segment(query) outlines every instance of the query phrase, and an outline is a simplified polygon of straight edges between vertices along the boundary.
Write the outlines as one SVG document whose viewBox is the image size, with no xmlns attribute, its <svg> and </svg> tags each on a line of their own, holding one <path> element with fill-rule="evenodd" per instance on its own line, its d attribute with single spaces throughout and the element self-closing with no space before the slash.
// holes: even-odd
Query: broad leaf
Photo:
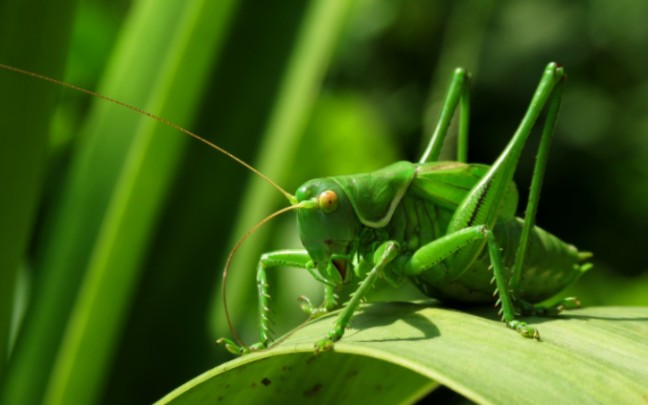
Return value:
<svg viewBox="0 0 648 405">
<path fill-rule="evenodd" d="M 190 404 L 223 400 L 230 403 L 267 403 L 295 399 L 326 403 L 349 403 L 370 399 L 372 403 L 413 402 L 441 384 L 478 403 L 640 403 L 646 400 L 648 376 L 648 308 L 618 307 L 600 307 L 569 311 L 556 318 L 528 318 L 529 323 L 536 325 L 541 333 L 541 341 L 523 338 L 497 321 L 480 315 L 494 316 L 492 309 L 480 309 L 469 312 L 442 308 L 423 303 L 381 303 L 364 306 L 341 341 L 337 342 L 333 352 L 313 354 L 313 342 L 323 337 L 335 319 L 334 314 L 307 324 L 267 351 L 251 354 L 221 365 L 188 382 L 163 398 L 159 403 Z"/>
</svg>

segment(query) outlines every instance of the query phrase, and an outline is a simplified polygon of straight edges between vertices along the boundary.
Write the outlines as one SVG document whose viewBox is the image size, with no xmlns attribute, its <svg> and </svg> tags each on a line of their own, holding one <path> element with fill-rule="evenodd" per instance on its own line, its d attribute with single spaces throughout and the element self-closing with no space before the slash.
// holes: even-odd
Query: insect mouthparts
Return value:
<svg viewBox="0 0 648 405">
<path fill-rule="evenodd" d="M 346 273 L 346 260 L 342 259 L 333 259 L 332 262 L 335 267 L 338 271 L 342 277 L 344 279 L 345 279 Z"/>
</svg>

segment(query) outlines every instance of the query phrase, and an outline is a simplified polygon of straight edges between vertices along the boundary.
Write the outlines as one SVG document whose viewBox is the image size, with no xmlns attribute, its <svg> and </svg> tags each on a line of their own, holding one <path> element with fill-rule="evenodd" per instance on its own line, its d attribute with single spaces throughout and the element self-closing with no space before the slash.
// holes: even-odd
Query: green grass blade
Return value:
<svg viewBox="0 0 648 405">
<path fill-rule="evenodd" d="M 337 342 L 333 351 L 315 356 L 312 352 L 313 342 L 323 337 L 336 319 L 333 315 L 317 320 L 298 330 L 270 350 L 245 356 L 210 370 L 167 395 L 159 403 L 188 404 L 213 402 L 219 399 L 234 403 L 271 403 L 278 400 L 310 399 L 313 403 L 357 403 L 353 396 L 345 398 L 353 380 L 353 389 L 363 393 L 363 402 L 390 403 L 389 393 L 395 390 L 401 402 L 413 402 L 426 390 L 435 388 L 435 380 L 477 403 L 640 403 L 646 399 L 645 383 L 648 379 L 648 346 L 644 343 L 648 332 L 648 307 L 596 307 L 572 311 L 551 319 L 530 318 L 529 323 L 537 323 L 543 341 L 524 339 L 497 321 L 478 316 L 495 312 L 487 309 L 472 313 L 413 303 L 382 303 L 364 306 L 341 341 Z M 402 369 L 395 373 L 393 367 Z"/>
<path fill-rule="evenodd" d="M 3 376 L 6 364 L 13 301 L 15 297 L 16 274 L 24 256 L 41 191 L 45 168 L 50 116 L 54 107 L 55 96 L 58 90 L 52 86 L 44 86 L 33 79 L 3 70 L 0 74 L 0 183 L 2 188 L 0 202 L 0 382 Z M 76 1 L 9 0 L 0 2 L 0 62 L 6 64 L 60 77 L 64 64 Z"/>
<path fill-rule="evenodd" d="M 209 333 L 207 327 L 211 320 L 209 310 L 224 261 L 223 256 L 231 249 L 229 232 L 240 206 L 239 197 L 246 181 L 255 176 L 232 161 L 199 143 L 191 141 L 181 170 L 174 180 L 174 186 L 146 262 L 146 268 L 113 371 L 106 399 L 109 403 L 120 403 L 124 401 L 151 402 L 201 370 L 205 370 L 229 357 L 227 352 L 213 342 L 219 336 Z M 259 139 L 274 103 L 287 59 L 307 3 L 294 1 L 279 6 L 273 3 L 241 2 L 224 52 L 205 90 L 206 96 L 201 106 L 201 117 L 195 131 L 209 138 L 250 163 L 260 146 Z M 169 351 L 170 347 L 183 349 Z M 222 317 L 221 311 L 213 316 Z"/>
<path fill-rule="evenodd" d="M 138 266 L 154 225 L 155 215 L 159 210 L 184 143 L 189 139 L 157 124 L 146 117 L 136 117 L 135 133 L 124 156 L 123 167 L 114 172 L 119 176 L 100 225 L 97 229 L 97 238 L 92 248 L 85 277 L 58 355 L 46 396 L 47 403 L 91 402 L 96 399 L 105 377 L 134 288 L 138 280 Z M 189 122 L 202 95 L 202 86 L 213 57 L 205 48 L 215 52 L 219 49 L 218 45 L 227 32 L 229 16 L 235 2 L 220 2 L 198 1 L 174 3 L 145 1 L 138 4 L 122 41 L 124 48 L 118 50 L 113 63 L 116 69 L 108 72 L 109 87 L 137 86 L 137 75 L 154 75 L 149 88 L 141 88 L 140 92 L 150 98 L 145 103 L 147 110 L 181 123 Z M 129 62 L 150 48 L 158 52 L 150 56 L 149 62 L 154 65 L 135 74 Z M 97 117 L 102 135 L 109 138 L 115 131 L 110 117 Z M 151 18 L 150 10 L 156 10 L 157 18 Z M 142 41 L 143 37 L 152 41 Z"/>
<path fill-rule="evenodd" d="M 36 292 L 12 365 L 10 386 L 7 390 L 8 403 L 38 403 L 46 385 L 48 403 L 92 402 L 100 391 L 127 312 L 139 275 L 138 265 L 144 253 L 178 159 L 188 138 L 145 117 L 101 101 L 92 112 L 74 158 L 58 204 L 46 221 L 46 234 L 42 239 Z M 220 2 L 198 1 L 173 3 L 146 0 L 136 3 L 101 88 L 102 93 L 133 104 L 184 125 L 190 121 L 201 98 L 207 73 L 226 35 L 234 1 Z M 53 374 L 48 384 L 50 369 Z"/>
<path fill-rule="evenodd" d="M 434 70 L 429 91 L 427 104 L 423 118 L 425 135 L 432 134 L 441 109 L 441 102 L 444 98 L 448 78 L 453 70 L 458 67 L 464 67 L 472 77 L 479 74 L 479 52 L 482 47 L 482 43 L 485 37 L 484 33 L 490 20 L 494 5 L 492 0 L 474 2 L 474 6 L 466 8 L 460 7 L 454 8 L 450 14 L 445 35 L 443 39 L 438 63 L 434 66 Z M 455 160 L 455 153 L 448 152 L 455 149 L 455 143 L 446 141 L 443 150 L 442 157 L 451 160 Z M 456 136 L 454 131 L 449 131 L 449 140 Z M 427 138 L 423 136 L 421 144 L 425 145 Z"/>
</svg>

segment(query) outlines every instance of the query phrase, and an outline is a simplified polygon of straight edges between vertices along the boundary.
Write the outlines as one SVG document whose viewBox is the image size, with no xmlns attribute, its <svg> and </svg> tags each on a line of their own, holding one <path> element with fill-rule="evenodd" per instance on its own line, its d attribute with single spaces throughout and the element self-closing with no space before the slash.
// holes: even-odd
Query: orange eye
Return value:
<svg viewBox="0 0 648 405">
<path fill-rule="evenodd" d="M 337 194 L 333 190 L 328 190 L 321 193 L 318 198 L 319 206 L 325 213 L 329 213 L 335 210 L 337 206 L 338 202 Z"/>
</svg>

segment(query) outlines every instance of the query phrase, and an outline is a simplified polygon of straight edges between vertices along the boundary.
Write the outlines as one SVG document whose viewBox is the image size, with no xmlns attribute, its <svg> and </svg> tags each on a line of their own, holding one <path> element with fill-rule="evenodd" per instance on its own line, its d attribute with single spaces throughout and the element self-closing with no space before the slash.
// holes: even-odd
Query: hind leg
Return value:
<svg viewBox="0 0 648 405">
<path fill-rule="evenodd" d="M 567 309 L 577 309 L 581 307 L 581 303 L 579 299 L 575 297 L 567 297 L 550 306 L 543 306 L 537 305 L 524 301 L 520 301 L 517 303 L 520 310 L 521 315 L 526 316 L 531 316 L 548 317 L 557 315 Z"/>
</svg>

